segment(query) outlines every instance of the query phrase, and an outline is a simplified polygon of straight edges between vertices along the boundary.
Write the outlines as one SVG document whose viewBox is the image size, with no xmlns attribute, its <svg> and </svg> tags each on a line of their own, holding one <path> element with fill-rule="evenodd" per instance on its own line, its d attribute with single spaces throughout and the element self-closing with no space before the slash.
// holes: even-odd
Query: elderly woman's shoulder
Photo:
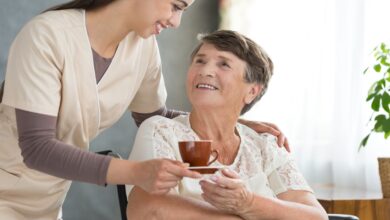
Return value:
<svg viewBox="0 0 390 220">
<path fill-rule="evenodd" d="M 175 129 L 175 128 L 184 126 L 184 120 L 183 122 L 184 116 L 179 116 L 173 119 L 168 118 L 158 115 L 157 115 L 149 118 L 142 122 L 141 126 L 140 124 L 140 129 L 150 129 L 155 130 L 157 129 L 162 130 L 160 129 L 166 130 Z"/>
</svg>

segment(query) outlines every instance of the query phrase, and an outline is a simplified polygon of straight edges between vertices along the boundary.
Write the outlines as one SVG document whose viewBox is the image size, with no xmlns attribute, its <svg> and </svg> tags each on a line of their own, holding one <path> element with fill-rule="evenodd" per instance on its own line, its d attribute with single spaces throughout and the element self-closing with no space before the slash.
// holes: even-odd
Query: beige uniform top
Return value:
<svg viewBox="0 0 390 220">
<path fill-rule="evenodd" d="M 24 164 L 18 144 L 14 108 L 58 117 L 57 126 L 57 138 L 64 142 L 78 147 L 82 149 L 88 149 L 89 142 L 103 130 L 109 127 L 118 120 L 127 109 L 137 112 L 145 113 L 155 111 L 165 105 L 166 97 L 166 92 L 161 71 L 161 63 L 156 38 L 142 39 L 134 33 L 130 33 L 120 43 L 110 66 L 102 79 L 96 84 L 92 53 L 85 24 L 85 10 L 68 10 L 47 12 L 36 17 L 22 29 L 11 46 L 7 68 L 3 101 L 0 105 L 0 219 L 56 219 L 71 182 L 27 168 Z"/>
</svg>

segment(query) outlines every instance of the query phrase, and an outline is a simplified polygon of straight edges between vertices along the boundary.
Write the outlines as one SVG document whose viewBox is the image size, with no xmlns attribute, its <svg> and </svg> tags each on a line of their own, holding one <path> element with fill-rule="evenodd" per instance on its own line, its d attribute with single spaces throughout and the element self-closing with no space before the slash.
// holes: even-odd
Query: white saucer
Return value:
<svg viewBox="0 0 390 220">
<path fill-rule="evenodd" d="M 198 172 L 202 174 L 212 174 L 219 170 L 219 169 L 223 169 L 225 167 L 223 166 L 195 166 L 191 167 L 188 167 L 188 169 L 194 171 Z"/>
</svg>

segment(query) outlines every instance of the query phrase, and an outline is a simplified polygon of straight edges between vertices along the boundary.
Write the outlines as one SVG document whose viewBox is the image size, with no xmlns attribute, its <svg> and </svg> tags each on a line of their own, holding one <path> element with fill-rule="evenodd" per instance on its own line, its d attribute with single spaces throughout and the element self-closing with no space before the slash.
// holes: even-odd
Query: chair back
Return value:
<svg viewBox="0 0 390 220">
<path fill-rule="evenodd" d="M 128 204 L 126 191 L 125 186 L 126 185 L 117 185 L 117 193 L 119 201 L 120 210 L 121 214 L 121 219 L 123 220 L 127 220 L 126 212 L 127 204 Z M 103 151 L 97 152 L 98 154 L 112 156 L 112 157 L 121 159 L 121 156 L 117 153 L 114 152 L 110 150 L 107 150 Z"/>
</svg>

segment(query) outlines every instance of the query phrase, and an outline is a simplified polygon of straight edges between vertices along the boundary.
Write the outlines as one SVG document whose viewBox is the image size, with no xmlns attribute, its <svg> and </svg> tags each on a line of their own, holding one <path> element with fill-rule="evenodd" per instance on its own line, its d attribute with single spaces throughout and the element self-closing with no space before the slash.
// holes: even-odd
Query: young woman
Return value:
<svg viewBox="0 0 390 220">
<path fill-rule="evenodd" d="M 161 71 L 161 62 L 155 36 L 166 28 L 179 26 L 182 12 L 192 4 L 194 0 L 76 0 L 53 8 L 35 17 L 23 27 L 11 46 L 7 67 L 6 75 L 0 107 L 0 219 L 53 219 L 60 218 L 59 213 L 72 179 L 101 185 L 110 184 L 129 184 L 136 185 L 153 194 L 165 194 L 183 177 L 198 178 L 199 174 L 188 171 L 183 163 L 172 160 L 163 159 L 138 162 L 121 160 L 88 152 L 89 142 L 103 130 L 115 123 L 127 109 L 132 111 L 137 123 L 151 115 L 158 114 L 168 117 L 174 117 L 181 113 L 165 109 L 166 92 Z M 273 128 L 260 123 L 253 123 L 258 131 L 266 131 Z M 284 136 L 278 131 L 273 132 L 284 143 Z"/>
</svg>

